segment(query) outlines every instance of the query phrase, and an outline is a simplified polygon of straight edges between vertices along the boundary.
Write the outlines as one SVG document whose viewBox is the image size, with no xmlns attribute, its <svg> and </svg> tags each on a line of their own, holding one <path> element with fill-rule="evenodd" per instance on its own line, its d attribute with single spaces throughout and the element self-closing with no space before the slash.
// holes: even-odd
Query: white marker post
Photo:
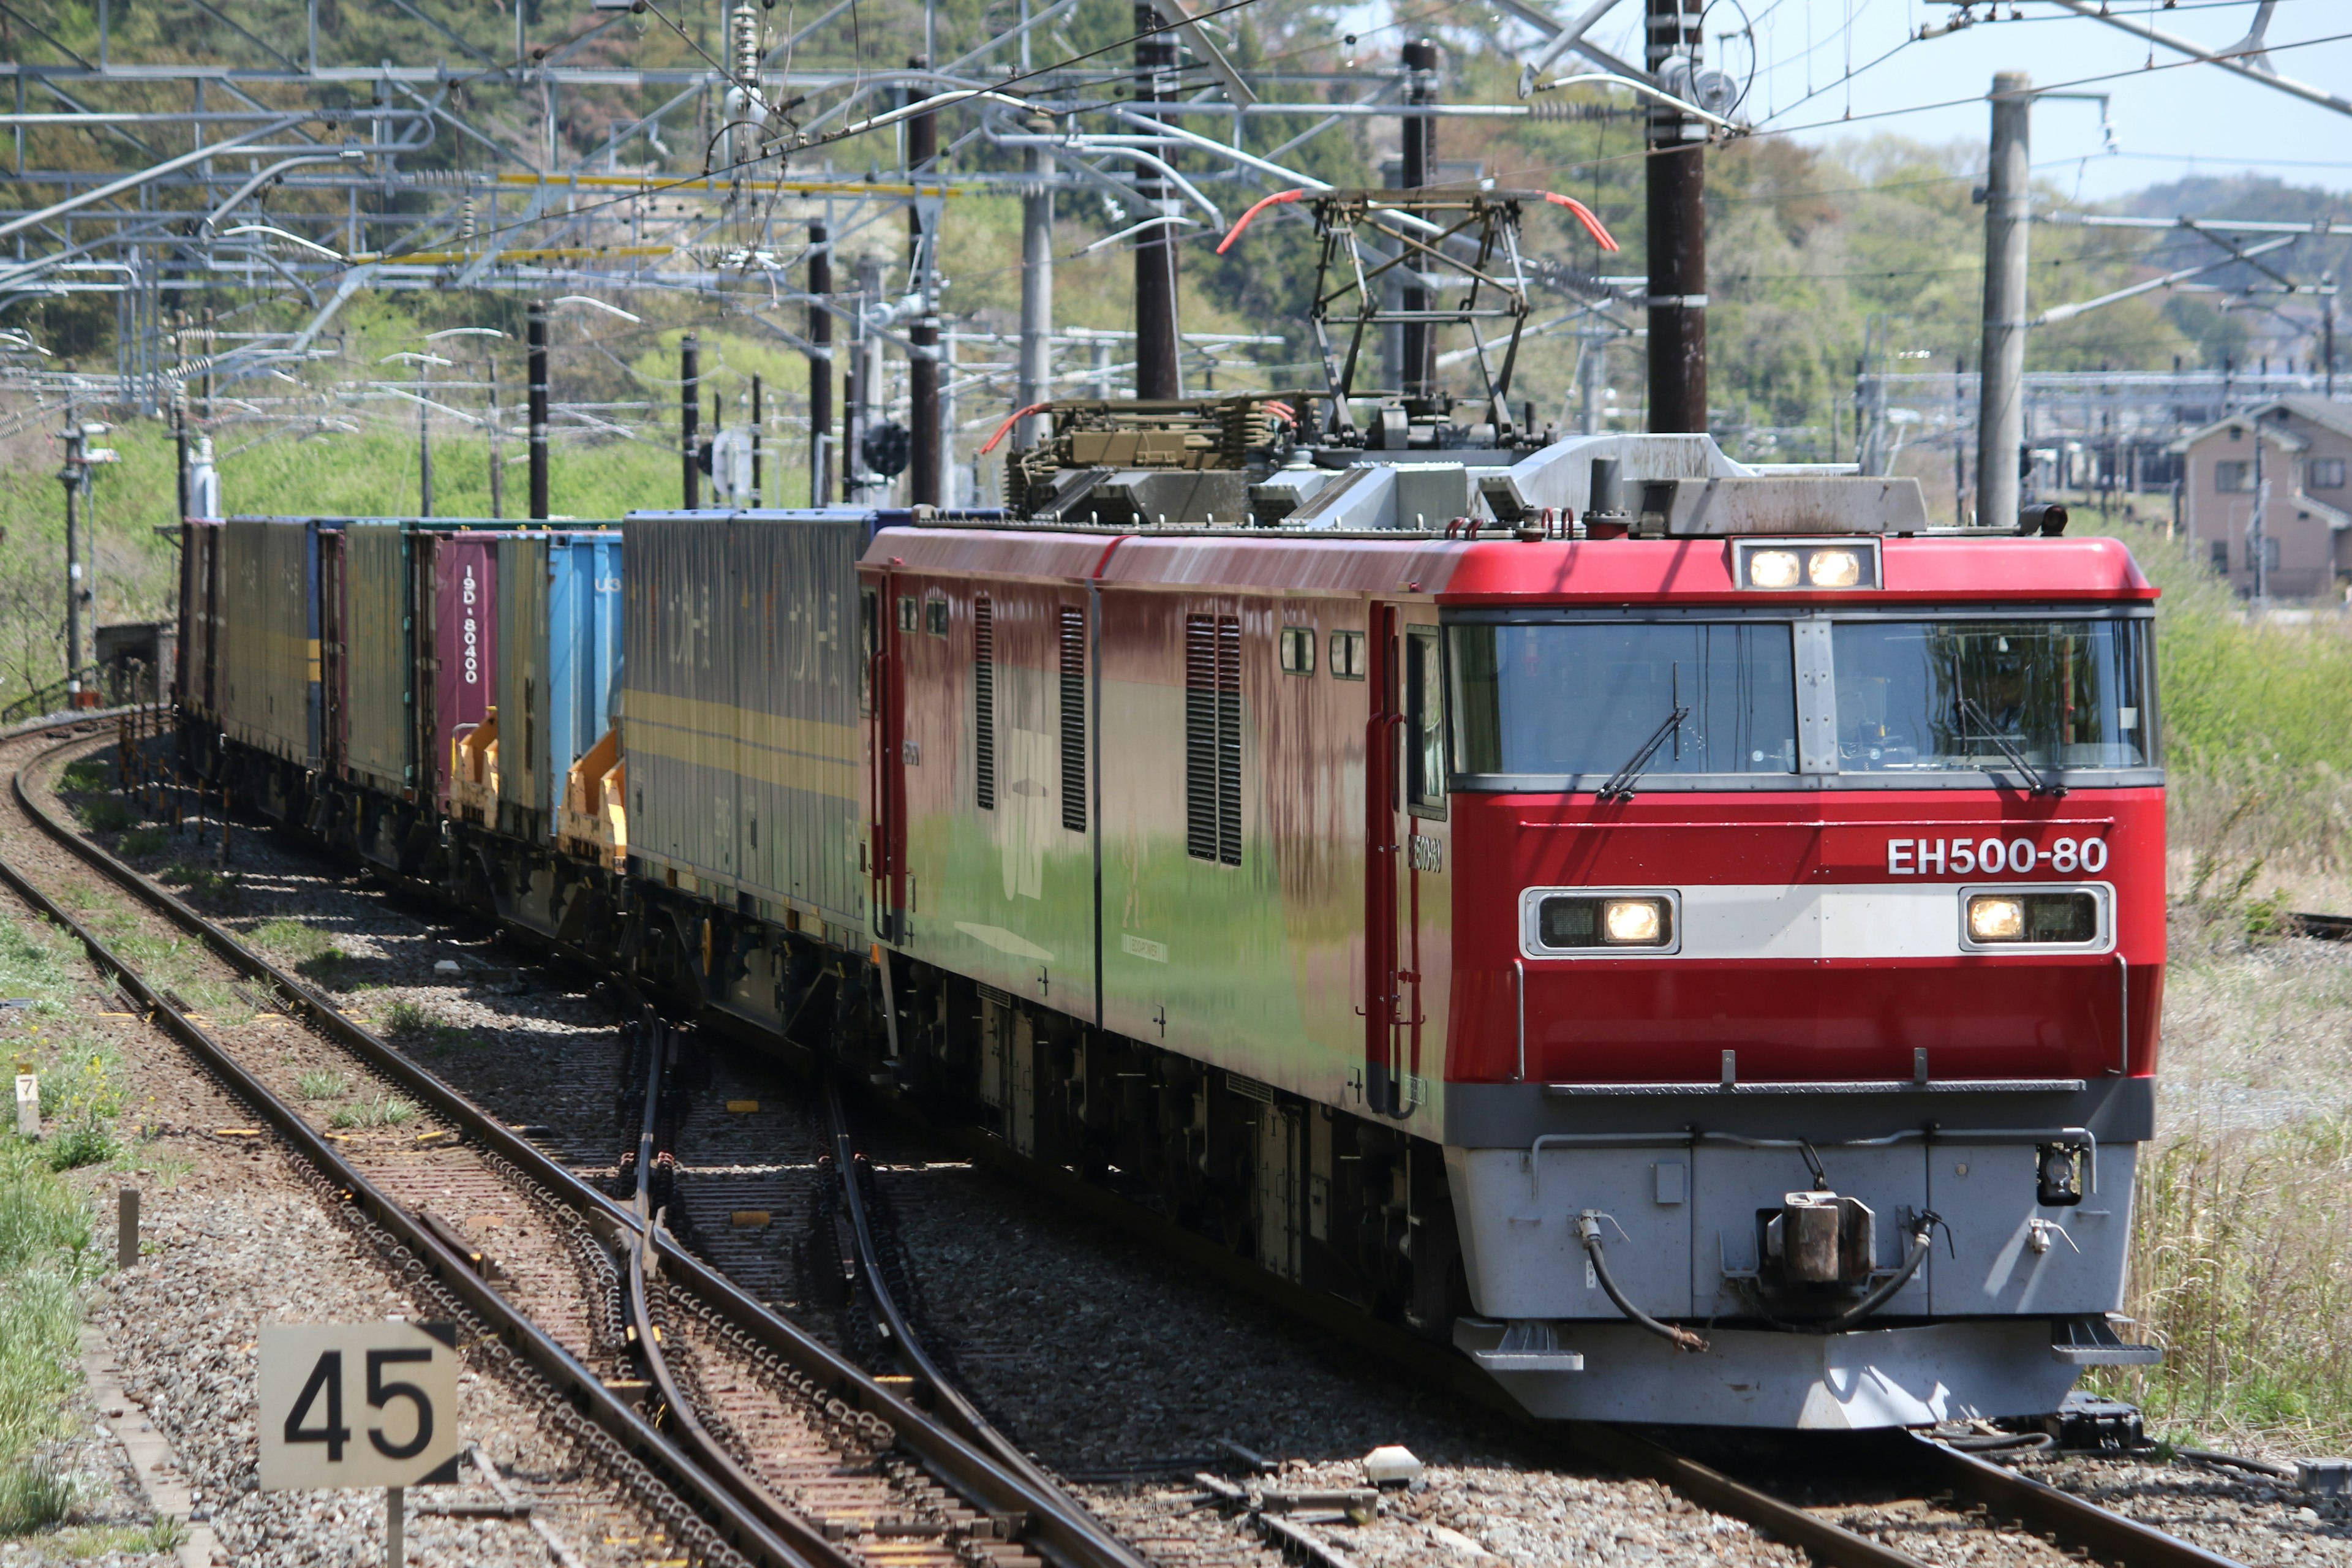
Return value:
<svg viewBox="0 0 2352 1568">
<path fill-rule="evenodd" d="M 265 1489 L 302 1489 L 381 1486 L 387 1489 L 386 1568 L 403 1568 L 404 1558 L 404 1489 L 415 1485 L 455 1484 L 463 1441 L 457 1424 L 457 1356 L 453 1325 L 386 1321 L 355 1324 L 264 1324 L 258 1345 L 259 1485 Z"/>
<path fill-rule="evenodd" d="M 30 1071 L 20 1070 L 16 1077 L 16 1130 L 19 1136 L 38 1139 L 41 1127 L 39 1086 L 37 1076 Z"/>
</svg>

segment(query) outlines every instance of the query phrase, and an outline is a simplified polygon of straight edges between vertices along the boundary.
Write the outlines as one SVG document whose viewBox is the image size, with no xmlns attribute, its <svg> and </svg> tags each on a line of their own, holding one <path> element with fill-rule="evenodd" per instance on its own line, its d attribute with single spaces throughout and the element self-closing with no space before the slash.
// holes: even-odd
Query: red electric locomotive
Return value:
<svg viewBox="0 0 2352 1568">
<path fill-rule="evenodd" d="M 934 524 L 881 530 L 864 556 L 863 850 L 898 1080 L 971 1101 L 1017 1149 L 1112 1182 L 1307 1286 L 1354 1298 L 1456 1344 L 1539 1415 L 1820 1428 L 2052 1412 L 2085 1366 L 2151 1358 L 2117 1334 L 2137 1148 L 2148 1136 L 2164 951 L 2164 822 L 2148 584 L 2116 541 L 1929 531 L 1913 480 L 1696 471 L 1602 443 L 1634 470 L 1621 510 L 1576 474 L 1576 518 L 1412 533 Z M 1518 477 L 1559 488 L 1577 453 L 1555 447 Z"/>
</svg>

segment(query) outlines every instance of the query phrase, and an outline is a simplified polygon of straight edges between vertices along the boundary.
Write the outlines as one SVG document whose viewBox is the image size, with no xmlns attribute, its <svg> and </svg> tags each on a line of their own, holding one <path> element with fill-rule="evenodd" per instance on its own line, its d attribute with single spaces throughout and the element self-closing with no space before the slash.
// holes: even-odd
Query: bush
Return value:
<svg viewBox="0 0 2352 1568">
<path fill-rule="evenodd" d="M 60 773 L 60 788 L 69 792 L 90 792 L 106 790 L 111 787 L 112 778 L 111 765 L 101 755 L 80 758 L 68 764 Z"/>
</svg>

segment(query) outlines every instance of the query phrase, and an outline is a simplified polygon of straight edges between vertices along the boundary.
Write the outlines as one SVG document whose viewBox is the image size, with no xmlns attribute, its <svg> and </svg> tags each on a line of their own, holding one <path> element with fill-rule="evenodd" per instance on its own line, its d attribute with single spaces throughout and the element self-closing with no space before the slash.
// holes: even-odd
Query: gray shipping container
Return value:
<svg viewBox="0 0 2352 1568">
<path fill-rule="evenodd" d="M 635 871 L 654 878 L 672 869 L 751 899 L 811 907 L 829 922 L 864 928 L 865 890 L 859 858 L 861 753 L 856 563 L 876 526 L 871 512 L 814 510 L 736 513 L 637 513 L 625 520 L 623 741 L 627 762 L 629 850 Z"/>
<path fill-rule="evenodd" d="M 344 522 L 343 616 L 345 688 L 341 716 L 344 767 L 354 782 L 395 795 L 414 785 L 413 661 L 410 651 L 410 586 L 404 524 L 400 520 L 356 519 Z"/>
<path fill-rule="evenodd" d="M 219 539 L 216 693 L 222 728 L 231 740 L 307 767 L 318 765 L 320 745 L 320 637 L 316 520 L 278 518 L 231 518 L 224 524 Z"/>
</svg>

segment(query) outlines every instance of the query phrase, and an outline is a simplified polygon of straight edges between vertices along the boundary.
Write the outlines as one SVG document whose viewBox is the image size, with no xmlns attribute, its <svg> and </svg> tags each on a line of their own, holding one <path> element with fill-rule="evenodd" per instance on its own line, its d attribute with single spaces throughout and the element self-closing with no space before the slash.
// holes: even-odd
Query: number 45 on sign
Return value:
<svg viewBox="0 0 2352 1568">
<path fill-rule="evenodd" d="M 457 1408 L 458 1360 L 454 1328 L 447 1324 L 383 1321 L 353 1324 L 264 1324 L 258 1343 L 259 1485 L 267 1490 L 454 1484 L 462 1444 Z"/>
</svg>

